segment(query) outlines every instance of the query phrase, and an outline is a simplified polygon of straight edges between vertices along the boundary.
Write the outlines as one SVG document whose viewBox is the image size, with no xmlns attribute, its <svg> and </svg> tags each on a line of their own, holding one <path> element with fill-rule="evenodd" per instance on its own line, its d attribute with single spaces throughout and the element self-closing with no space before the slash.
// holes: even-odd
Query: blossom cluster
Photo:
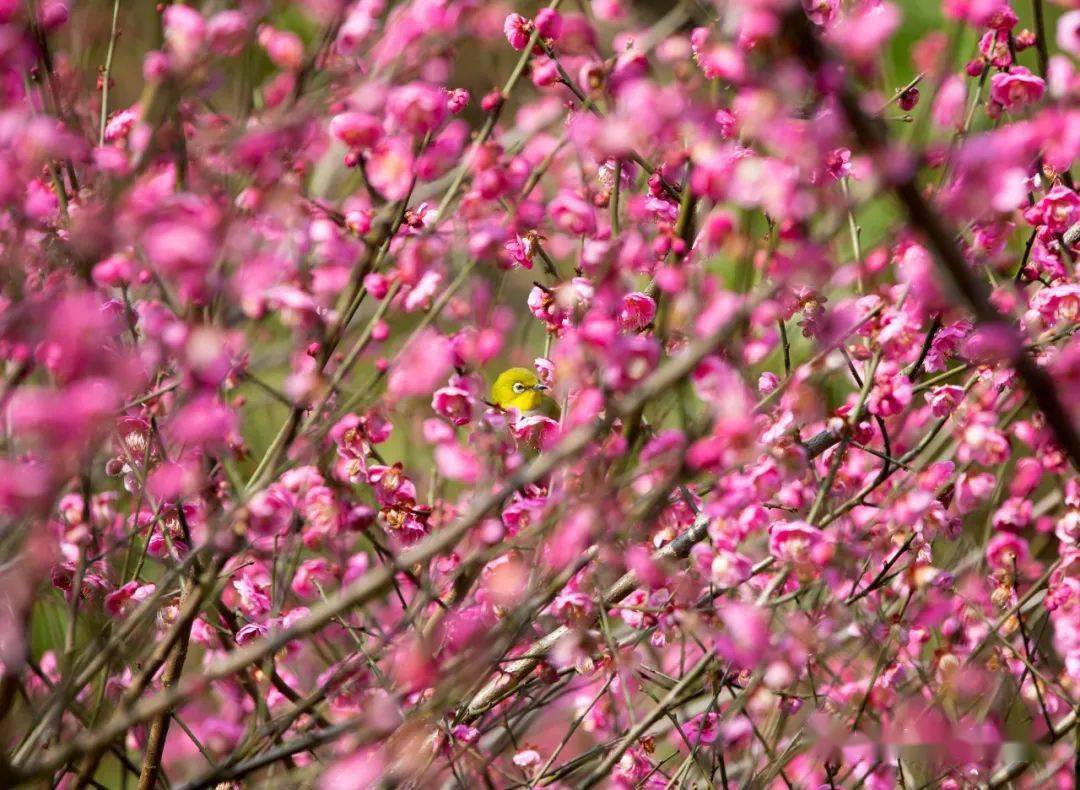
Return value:
<svg viewBox="0 0 1080 790">
<path fill-rule="evenodd" d="M 323 0 L 163 3 L 0 1 L 0 784 L 66 787 L 542 787 L 1073 787 L 1080 682 L 1080 204 L 1072 168 L 1080 153 L 1080 5 L 1074 0 L 714 0 L 660 4 L 625 0 Z M 521 412 L 491 393 L 493 379 L 508 367 L 534 371 L 544 409 Z"/>
</svg>

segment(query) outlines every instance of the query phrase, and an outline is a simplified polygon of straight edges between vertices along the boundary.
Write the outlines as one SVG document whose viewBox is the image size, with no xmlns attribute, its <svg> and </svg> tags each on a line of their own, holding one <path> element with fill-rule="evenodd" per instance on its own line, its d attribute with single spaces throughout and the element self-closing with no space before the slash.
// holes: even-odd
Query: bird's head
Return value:
<svg viewBox="0 0 1080 790">
<path fill-rule="evenodd" d="M 522 412 L 533 411 L 541 406 L 547 386 L 542 383 L 533 371 L 526 368 L 514 367 L 503 371 L 495 380 L 491 388 L 491 400 L 503 409 L 516 409 Z"/>
</svg>

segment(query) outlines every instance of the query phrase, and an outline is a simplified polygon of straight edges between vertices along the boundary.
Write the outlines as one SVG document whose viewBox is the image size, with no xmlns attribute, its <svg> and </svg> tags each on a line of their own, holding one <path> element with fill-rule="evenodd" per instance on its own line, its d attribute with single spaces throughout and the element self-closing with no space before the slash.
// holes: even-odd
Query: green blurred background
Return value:
<svg viewBox="0 0 1080 790">
<path fill-rule="evenodd" d="M 143 55 L 160 44 L 159 16 L 153 2 L 120 2 L 120 36 L 113 61 L 110 109 L 121 109 L 137 101 L 143 90 L 141 71 Z M 105 0 L 74 3 L 71 24 L 51 37 L 54 55 L 67 59 L 82 81 L 82 96 L 89 95 L 107 50 L 113 3 Z M 953 34 L 960 29 L 942 18 L 939 3 L 928 0 L 899 0 L 904 14 L 902 26 L 881 59 L 881 87 L 887 96 L 916 76 L 910 53 L 914 43 L 935 30 Z M 476 100 L 504 78 L 516 54 L 497 42 L 493 45 L 463 45 L 453 84 L 471 89 L 474 99 L 471 118 L 477 119 Z M 531 272 L 517 272 L 508 276 L 492 271 L 487 274 L 505 302 L 520 306 L 520 323 L 509 342 L 508 360 L 526 362 L 542 352 L 544 339 L 539 325 L 525 310 L 524 301 L 531 284 Z M 256 387 L 246 383 L 241 390 L 248 400 L 242 430 L 253 457 L 238 464 L 242 474 L 249 474 L 287 415 L 286 407 Z M 255 329 L 250 338 L 256 368 L 272 384 L 279 387 L 288 371 L 286 332 L 272 320 Z M 63 645 L 68 606 L 54 590 L 42 597 L 32 620 L 32 648 L 34 656 Z M 253 47 L 225 69 L 226 80 L 207 95 L 224 113 L 234 111 L 241 74 L 250 70 L 257 85 L 274 73 L 270 62 Z M 894 206 L 884 198 L 869 201 L 859 212 L 864 249 L 870 249 L 886 236 L 898 217 Z M 427 450 L 405 429 L 396 429 L 390 442 L 379 449 L 390 462 L 402 461 L 410 472 L 429 468 Z M 308 18 L 297 3 L 272 3 L 274 25 L 297 32 L 312 50 L 321 35 L 321 26 Z M 420 318 L 419 314 L 394 320 L 391 337 L 383 353 L 389 357 Z M 656 0 L 626 4 L 644 20 L 655 20 L 672 9 L 671 3 Z M 956 37 L 954 51 L 958 65 L 975 55 L 976 35 L 966 28 Z M 738 276 L 737 261 L 717 260 L 708 264 L 733 284 Z M 794 361 L 805 360 L 812 350 L 795 329 L 791 332 Z M 1022 0 L 1015 7 L 1020 19 L 1019 29 L 1034 27 L 1031 3 Z M 361 364 L 347 386 L 358 390 L 372 373 L 371 360 Z M 848 385 L 840 384 L 826 388 L 826 399 L 831 406 L 841 401 Z M 1056 5 L 1047 5 L 1048 37 L 1053 40 L 1056 20 L 1063 11 Z M 913 112 L 909 131 L 918 128 L 930 102 L 925 98 Z M 89 616 L 81 621 L 80 643 L 102 624 Z M 1021 62 L 1035 70 L 1035 51 L 1021 53 Z M 372 304 L 366 305 L 356 320 L 362 326 L 371 314 Z M 760 367 L 776 370 L 780 366 L 775 354 Z M 511 4 L 505 8 L 525 12 L 537 4 Z M 95 113 L 84 113 L 91 139 Z M 423 497 L 431 481 L 417 479 Z M 838 243 L 842 254 L 851 254 L 844 241 Z M 206 4 L 207 9 L 220 11 L 224 4 Z M 977 115 L 976 127 L 988 125 L 986 119 Z M 564 5 L 572 13 L 576 4 L 571 0 Z M 691 4 L 687 5 L 695 15 L 700 12 Z"/>
</svg>

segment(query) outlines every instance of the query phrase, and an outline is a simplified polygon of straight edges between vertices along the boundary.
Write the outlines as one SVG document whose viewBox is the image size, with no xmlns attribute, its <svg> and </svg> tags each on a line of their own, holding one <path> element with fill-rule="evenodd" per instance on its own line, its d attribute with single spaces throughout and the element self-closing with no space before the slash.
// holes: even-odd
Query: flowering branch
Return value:
<svg viewBox="0 0 1080 790">
<path fill-rule="evenodd" d="M 358 0 L 334 4 L 166 3 L 151 13 L 108 0 L 0 3 L 0 367 L 0 782 L 102 787 L 136 776 L 139 788 L 266 784 L 340 790 L 378 786 L 948 786 L 1068 783 L 1075 759 L 1080 607 L 1080 335 L 1080 202 L 1073 181 L 1080 107 L 1080 12 L 1014 7 L 1013 0 L 941 2 L 945 26 L 930 26 L 909 0 L 676 3 L 660 12 L 638 0 L 543 4 Z M 895 755 L 865 744 L 906 743 Z"/>
</svg>

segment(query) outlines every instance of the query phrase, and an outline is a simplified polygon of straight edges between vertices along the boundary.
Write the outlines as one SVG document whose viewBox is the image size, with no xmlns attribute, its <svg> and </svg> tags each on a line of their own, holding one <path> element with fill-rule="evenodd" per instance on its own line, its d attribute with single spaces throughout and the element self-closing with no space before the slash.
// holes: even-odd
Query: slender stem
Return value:
<svg viewBox="0 0 1080 790">
<path fill-rule="evenodd" d="M 113 7 L 109 42 L 104 67 L 102 73 L 102 88 L 101 109 L 98 145 L 102 147 L 105 143 L 106 125 L 107 127 L 111 71 L 116 40 L 117 40 L 120 0 L 114 0 Z"/>
<path fill-rule="evenodd" d="M 726 342 L 760 300 L 750 300 L 712 333 L 697 340 L 659 367 L 631 393 L 612 404 L 605 419 L 572 430 L 554 447 L 532 460 L 494 491 L 475 497 L 468 511 L 456 521 L 399 554 L 394 565 L 372 569 L 329 599 L 311 606 L 307 614 L 287 628 L 283 628 L 205 666 L 198 676 L 190 677 L 116 714 L 94 731 L 69 739 L 18 768 L 21 776 L 40 777 L 64 765 L 74 757 L 102 747 L 135 724 L 155 718 L 212 681 L 227 677 L 283 648 L 293 640 L 323 628 L 342 613 L 369 602 L 391 589 L 397 569 L 422 565 L 453 550 L 470 531 L 516 491 L 549 475 L 552 471 L 579 457 L 616 418 L 625 418 L 645 404 L 685 380 L 705 357 Z M 663 557 L 686 551 L 706 534 L 707 520 L 685 540 L 674 541 L 659 552 Z M 634 583 L 634 574 L 626 574 L 624 598 Z"/>
<path fill-rule="evenodd" d="M 626 751 L 657 721 L 666 715 L 667 711 L 675 706 L 689 688 L 696 683 L 715 660 L 715 655 L 710 652 L 702 656 L 695 664 L 680 680 L 635 726 L 628 730 L 626 734 L 612 750 L 608 752 L 601 763 L 577 786 L 587 790 L 603 780 Z"/>
<path fill-rule="evenodd" d="M 620 234 L 620 198 L 622 174 L 622 163 L 620 159 L 616 159 L 614 169 L 614 177 L 609 206 L 610 214 L 611 234 L 613 238 L 617 238 Z"/>
<path fill-rule="evenodd" d="M 987 285 L 972 270 L 955 244 L 955 235 L 947 226 L 940 212 L 929 205 L 912 174 L 894 184 L 893 190 L 905 209 L 914 227 L 919 230 L 935 253 L 939 263 L 964 301 L 980 323 L 1009 328 L 1016 342 L 1012 364 L 1034 398 L 1061 448 L 1076 469 L 1080 469 L 1080 436 L 1049 375 L 1026 354 L 1014 329 L 990 302 Z M 873 153 L 883 152 L 888 146 L 887 132 L 882 125 L 866 115 L 850 87 L 844 82 L 836 93 L 840 106 L 857 140 L 864 148 Z M 827 65 L 827 54 L 801 8 L 785 17 L 786 34 L 797 45 L 800 55 L 809 68 L 816 72 Z"/>
<path fill-rule="evenodd" d="M 1047 42 L 1043 0 L 1032 0 L 1036 39 L 1035 43 L 1038 60 L 1040 76 L 1045 80 L 1048 76 L 1049 62 L 1049 54 Z"/>
<path fill-rule="evenodd" d="M 777 320 L 781 342 L 785 377 L 790 377 L 791 373 L 791 362 L 790 345 L 785 321 L 782 317 Z"/>
</svg>

